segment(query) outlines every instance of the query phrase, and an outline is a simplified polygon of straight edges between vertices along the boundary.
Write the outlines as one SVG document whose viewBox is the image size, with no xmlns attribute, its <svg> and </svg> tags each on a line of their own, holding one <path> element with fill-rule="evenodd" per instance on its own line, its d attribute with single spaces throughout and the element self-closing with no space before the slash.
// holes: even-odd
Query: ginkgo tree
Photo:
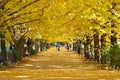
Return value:
<svg viewBox="0 0 120 80">
<path fill-rule="evenodd" d="M 54 22 L 52 24 L 56 23 L 58 26 L 58 27 L 61 26 L 57 24 L 64 24 L 63 27 L 63 28 L 67 28 L 65 30 L 65 32 L 69 31 L 67 32 L 72 31 L 69 29 L 73 29 L 73 35 L 75 31 L 76 32 L 75 37 L 78 37 L 78 35 L 84 38 L 89 34 L 89 36 L 94 36 L 95 50 L 95 59 L 99 60 L 99 48 L 100 48 L 99 43 L 99 39 L 100 35 L 102 40 L 103 39 L 101 42 L 102 45 L 101 46 L 106 44 L 102 42 L 106 39 L 102 37 L 108 36 L 106 37 L 111 37 L 111 43 L 117 42 L 116 41 L 116 39 L 114 35 L 113 34 L 117 32 L 119 32 L 119 27 L 111 27 L 115 25 L 118 26 L 119 26 L 119 0 L 114 1 L 110 0 L 99 0 L 101 1 L 95 0 L 83 1 L 81 0 L 80 2 L 78 1 L 69 0 L 68 2 L 65 1 L 57 4 L 57 3 L 52 5 L 56 5 L 51 8 L 51 9 L 57 6 L 61 5 L 59 10 L 59 8 L 56 10 L 55 8 L 54 11 L 50 15 L 54 17 L 52 17 L 48 18 L 53 20 L 50 22 Z M 68 6 L 66 3 L 70 3 L 69 4 L 70 7 L 67 7 L 67 11 L 66 8 L 66 6 Z M 83 37 L 79 32 L 84 33 L 84 36 L 82 33 Z M 68 15 L 73 16 L 68 18 L 67 17 Z M 71 27 L 70 25 L 68 29 L 68 24 L 70 24 L 71 22 Z M 74 21 L 77 19 L 79 19 L 79 21 Z M 68 35 L 66 36 L 68 39 L 71 38 L 71 37 L 68 38 Z M 77 27 L 76 24 L 79 24 Z M 77 7 L 78 5 L 79 7 L 79 8 Z M 76 14 L 77 16 L 77 17 L 75 16 Z M 82 20 L 86 19 L 85 20 L 85 21 Z M 116 28 L 117 31 L 115 31 Z M 58 11 L 61 10 L 63 11 Z M 112 34 L 111 32 L 112 30 Z M 78 2 L 80 3 L 77 3 Z M 55 21 L 56 20 L 58 21 Z M 87 23 L 89 24 L 86 24 Z M 114 33 L 113 31 L 114 30 Z"/>
<path fill-rule="evenodd" d="M 42 0 L 44 1 L 36 0 L 2 0 L 3 1 L 0 1 L 1 5 L 0 3 L 1 8 L 0 6 L 1 11 L 0 16 L 1 14 L 0 24 L 1 40 L 2 38 L 1 42 L 1 46 L 2 50 L 3 61 L 5 61 L 6 57 L 5 57 L 6 55 L 5 40 L 9 40 L 8 41 L 13 43 L 15 45 L 15 49 L 18 50 L 20 49 L 18 49 L 21 44 L 19 46 L 19 44 L 29 31 L 30 31 L 31 27 L 34 29 L 36 28 L 32 26 L 29 24 L 36 21 L 40 21 L 41 20 L 41 16 L 44 14 L 44 10 L 50 5 L 49 0 Z M 40 6 L 37 4 L 41 4 Z M 34 33 L 34 30 L 33 31 Z"/>
<path fill-rule="evenodd" d="M 106 45 L 106 41 L 110 41 L 113 46 L 117 41 L 117 37 L 118 39 L 120 32 L 119 34 L 120 28 L 119 30 L 120 6 L 120 1 L 118 0 L 88 0 L 90 1 L 84 0 L 1 0 L 0 3 L 0 30 L 1 36 L 2 52 L 5 52 L 5 40 L 6 40 L 13 43 L 17 48 L 16 50 L 22 49 L 18 46 L 24 47 L 18 43 L 22 42 L 28 38 L 28 37 L 34 39 L 44 39 L 45 41 L 52 42 L 60 41 L 67 42 L 71 43 L 72 41 L 77 40 L 85 44 L 85 57 L 89 58 L 90 57 L 89 52 L 90 52 L 89 47 L 94 44 L 94 59 L 98 61 L 99 61 L 100 55 L 100 47 L 105 50 Z M 100 42 L 101 39 L 101 44 Z"/>
</svg>

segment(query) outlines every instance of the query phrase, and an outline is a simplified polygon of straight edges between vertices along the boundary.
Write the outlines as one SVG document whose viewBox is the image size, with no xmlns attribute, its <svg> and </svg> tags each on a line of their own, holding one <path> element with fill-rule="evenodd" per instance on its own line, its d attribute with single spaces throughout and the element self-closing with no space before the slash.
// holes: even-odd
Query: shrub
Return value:
<svg viewBox="0 0 120 80">
<path fill-rule="evenodd" d="M 37 51 L 32 49 L 30 55 L 33 55 L 37 53 Z"/>
<path fill-rule="evenodd" d="M 101 63 L 103 64 L 110 63 L 110 52 L 109 54 L 110 50 L 110 46 L 107 46 L 109 47 L 105 47 L 107 48 L 101 51 L 102 52 L 101 55 Z"/>
<path fill-rule="evenodd" d="M 116 45 L 111 46 L 110 52 L 111 60 L 111 66 L 120 66 L 120 46 L 118 44 L 114 44 Z"/>
<path fill-rule="evenodd" d="M 20 61 L 22 58 L 21 54 L 18 52 L 14 50 L 13 49 L 12 56 L 12 60 L 15 61 Z"/>
</svg>

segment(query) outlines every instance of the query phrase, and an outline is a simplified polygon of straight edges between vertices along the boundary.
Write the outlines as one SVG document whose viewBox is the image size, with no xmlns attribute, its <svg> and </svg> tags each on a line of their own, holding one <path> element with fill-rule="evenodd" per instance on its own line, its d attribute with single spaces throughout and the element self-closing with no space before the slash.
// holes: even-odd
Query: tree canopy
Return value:
<svg viewBox="0 0 120 80">
<path fill-rule="evenodd" d="M 119 39 L 120 31 L 120 27 L 119 29 L 120 21 L 120 1 L 118 0 L 71 0 L 0 0 L 0 33 L 4 35 L 5 35 L 5 39 L 9 41 L 12 41 L 13 43 L 23 37 L 28 38 L 26 37 L 30 37 L 34 39 L 39 38 L 47 39 L 49 43 L 50 42 L 61 41 L 70 42 L 74 40 L 75 39 L 79 39 L 84 41 L 86 39 L 86 35 L 90 35 L 92 39 L 93 34 L 95 34 L 95 30 L 97 30 L 97 31 L 100 35 L 107 34 L 108 37 L 112 35 L 111 30 L 113 30 L 115 31 L 117 35 L 116 35 Z M 112 27 L 110 26 L 114 24 L 115 27 L 110 28 Z"/>
</svg>

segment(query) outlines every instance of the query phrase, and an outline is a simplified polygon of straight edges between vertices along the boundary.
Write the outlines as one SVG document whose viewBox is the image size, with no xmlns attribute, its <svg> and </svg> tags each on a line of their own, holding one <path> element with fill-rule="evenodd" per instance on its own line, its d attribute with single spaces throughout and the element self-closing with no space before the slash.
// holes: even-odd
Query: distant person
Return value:
<svg viewBox="0 0 120 80">
<path fill-rule="evenodd" d="M 70 50 L 70 46 L 67 42 L 65 45 L 65 48 L 68 52 Z"/>
<path fill-rule="evenodd" d="M 80 44 L 77 44 L 77 53 L 80 54 Z"/>
<path fill-rule="evenodd" d="M 55 47 L 57 48 L 57 43 L 55 43 Z"/>
<path fill-rule="evenodd" d="M 57 43 L 57 50 L 60 51 L 60 45 L 61 47 L 60 43 Z"/>
<path fill-rule="evenodd" d="M 66 47 L 67 51 L 69 51 L 69 44 L 67 42 Z"/>
<path fill-rule="evenodd" d="M 71 50 L 72 45 L 70 43 L 69 46 L 69 50 Z"/>
</svg>

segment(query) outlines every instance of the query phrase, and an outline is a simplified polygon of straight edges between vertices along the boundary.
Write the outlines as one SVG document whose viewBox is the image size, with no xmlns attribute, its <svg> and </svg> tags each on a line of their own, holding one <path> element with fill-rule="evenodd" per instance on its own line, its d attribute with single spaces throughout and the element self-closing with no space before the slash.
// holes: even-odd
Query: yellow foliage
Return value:
<svg viewBox="0 0 120 80">
<path fill-rule="evenodd" d="M 119 27 L 120 7 L 119 0 L 12 0 L 6 4 L 3 9 L 0 10 L 0 15 L 2 15 L 0 21 L 0 26 L 2 26 L 6 29 L 3 30 L 7 31 L 6 35 L 6 39 L 10 40 L 11 42 L 11 35 L 14 36 L 13 31 L 9 32 L 8 27 L 7 29 L 3 26 L 10 27 L 11 31 L 15 29 L 15 33 L 16 33 L 20 36 L 31 37 L 35 39 L 36 38 L 43 38 L 48 39 L 49 42 L 60 41 L 66 41 L 68 42 L 73 40 L 71 39 L 75 39 L 78 38 L 82 40 L 84 39 L 86 35 L 93 36 L 95 28 L 99 33 L 101 35 L 105 33 L 110 36 L 111 34 L 111 25 L 114 24 L 115 24 L 116 28 L 113 30 L 119 33 L 120 31 Z M 19 31 L 24 28 L 27 31 Z M 106 28 L 101 28 L 104 26 Z M 115 5 L 112 3 L 116 3 Z M 0 32 L 2 32 L 1 29 Z"/>
</svg>

